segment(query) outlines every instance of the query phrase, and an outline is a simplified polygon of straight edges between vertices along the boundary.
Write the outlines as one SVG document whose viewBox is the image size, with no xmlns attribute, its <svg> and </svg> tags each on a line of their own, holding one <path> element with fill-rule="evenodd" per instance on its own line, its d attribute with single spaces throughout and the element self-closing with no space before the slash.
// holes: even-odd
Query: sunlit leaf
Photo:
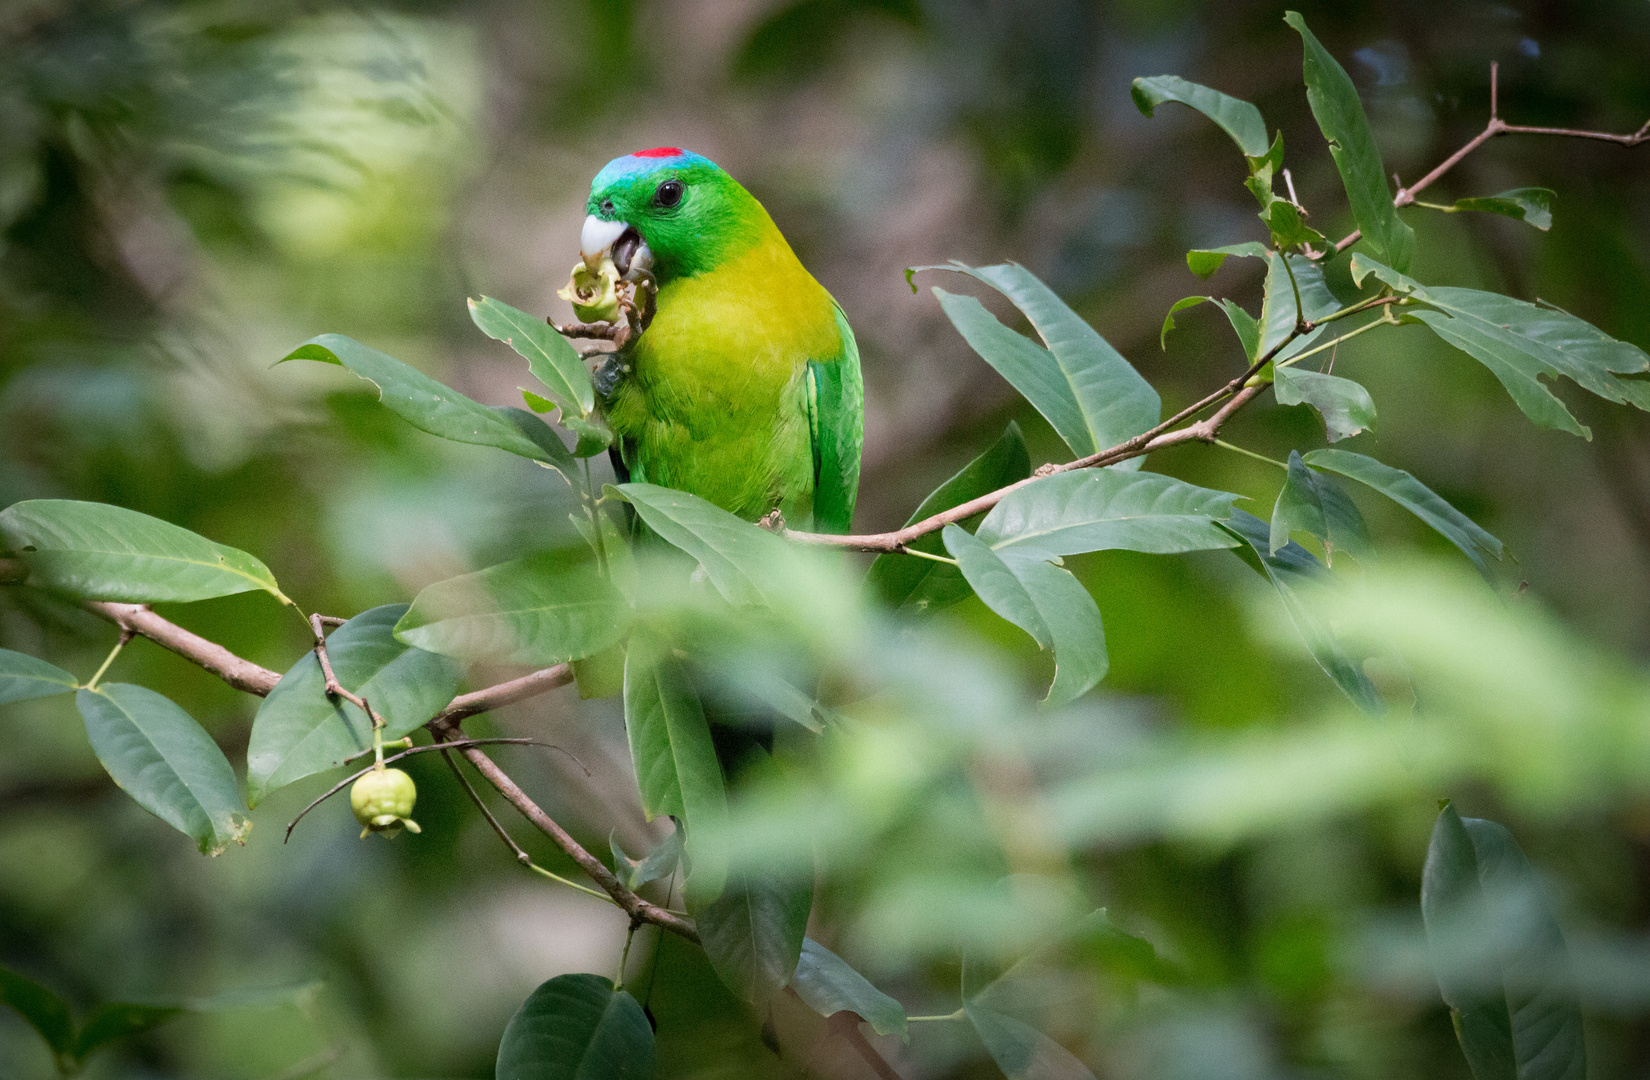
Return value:
<svg viewBox="0 0 1650 1080">
<path fill-rule="evenodd" d="M 1024 1022 L 989 1009 L 972 1000 L 964 1003 L 965 1013 L 993 1059 L 1009 1080 L 1094 1080 L 1094 1075 L 1082 1062 L 1052 1039 Z"/>
<path fill-rule="evenodd" d="M 708 959 L 726 985 L 747 1001 L 758 1004 L 789 984 L 798 965 L 812 900 L 812 879 L 801 883 L 739 874 L 730 878 L 721 896 L 694 911 L 696 926 Z"/>
<path fill-rule="evenodd" d="M 1327 557 L 1332 560 L 1334 550 L 1343 550 L 1360 559 L 1372 557 L 1373 551 L 1366 525 L 1355 505 L 1333 480 L 1308 468 L 1297 451 L 1291 450 L 1286 481 L 1276 502 L 1270 528 L 1270 554 L 1275 555 L 1289 540 L 1290 533 L 1296 530 L 1306 531 L 1324 543 Z"/>
<path fill-rule="evenodd" d="M 1229 135 L 1246 157 L 1263 157 L 1269 150 L 1265 124 L 1259 111 L 1253 104 L 1227 95 L 1208 87 L 1171 75 L 1135 78 L 1130 88 L 1135 103 L 1144 116 L 1151 117 L 1156 106 L 1166 101 L 1178 102 L 1189 106 L 1204 114 Z"/>
<path fill-rule="evenodd" d="M 1048 706 L 1062 705 L 1088 691 L 1104 677 L 1109 665 L 1100 613 L 1091 595 L 1069 571 L 1038 559 L 1026 558 L 1005 562 L 990 546 L 956 526 L 947 526 L 942 538 L 977 595 L 988 607 L 1032 636 L 1041 648 L 1054 651 L 1057 673 L 1046 699 Z"/>
<path fill-rule="evenodd" d="M 251 825 L 234 772 L 221 750 L 208 734 L 176 704 L 151 690 L 131 684 L 106 683 L 93 690 L 79 689 L 76 700 L 95 754 L 118 785 L 145 809 L 196 840 L 201 852 L 215 855 L 244 838 Z"/>
<path fill-rule="evenodd" d="M 1399 216 L 1388 186 L 1387 172 L 1353 82 L 1341 66 L 1310 31 L 1299 12 L 1286 12 L 1284 21 L 1301 35 L 1304 48 L 1303 68 L 1309 105 L 1330 149 L 1347 192 L 1353 216 L 1375 257 L 1400 271 L 1407 270 L 1414 246 L 1414 232 Z"/>
<path fill-rule="evenodd" d="M 0 966 L 0 1004 L 8 1005 L 19 1013 L 45 1040 L 55 1055 L 69 1056 L 73 1048 L 74 1026 L 68 1005 L 57 994 L 37 982 Z"/>
<path fill-rule="evenodd" d="M 190 602 L 261 589 L 286 602 L 267 566 L 246 552 L 214 542 L 178 526 L 138 512 L 107 504 L 64 500 L 34 500 L 15 503 L 0 513 L 0 535 L 12 550 L 21 553 L 29 569 L 29 584 L 64 592 L 80 598 L 131 603 Z"/>
<path fill-rule="evenodd" d="M 1518 844 L 1506 829 L 1492 821 L 1460 817 L 1454 806 L 1445 805 L 1434 828 L 1423 875 L 1421 907 L 1443 998 L 1450 1008 L 1456 1034 L 1476 1080 L 1584 1080 L 1587 1073 L 1582 1015 L 1573 990 L 1569 959 L 1553 908 Z M 1488 948 L 1463 948 L 1475 939 Z"/>
<path fill-rule="evenodd" d="M 592 655 L 620 641 L 630 622 L 630 609 L 619 592 L 588 559 L 561 552 L 534 555 L 427 586 L 395 625 L 394 635 L 400 642 L 467 662 L 484 660 L 542 666 Z"/>
<path fill-rule="evenodd" d="M 1359 383 L 1341 377 L 1303 369 L 1295 365 L 1274 368 L 1274 393 L 1279 405 L 1309 404 L 1319 413 L 1325 424 L 1328 441 L 1334 442 L 1374 428 L 1376 416 L 1374 404 L 1367 390 Z"/>
<path fill-rule="evenodd" d="M 958 569 L 947 564 L 909 555 L 883 554 L 874 559 L 866 580 L 890 606 L 919 610 L 935 610 L 968 596 L 969 589 Z M 929 495 L 905 523 L 911 524 L 1030 476 L 1030 463 L 1025 441 L 1017 424 L 1011 422 L 998 441 Z M 938 531 L 913 540 L 907 547 L 939 555 L 944 549 Z M 960 527 L 973 532 L 983 514 L 957 523 Z"/>
<path fill-rule="evenodd" d="M 527 360 L 532 375 L 550 391 L 552 397 L 575 410 L 578 417 L 588 416 L 594 407 L 594 387 L 583 360 L 569 342 L 542 318 L 537 318 L 495 299 L 484 296 L 467 302 L 471 317 L 476 326 L 495 339 L 504 342 Z"/>
<path fill-rule="evenodd" d="M 1537 187 L 1525 187 L 1505 191 L 1493 196 L 1464 198 L 1447 207 L 1419 204 L 1450 212 L 1472 211 L 1495 213 L 1523 221 L 1542 231 L 1550 229 L 1552 222 L 1552 208 L 1557 196 L 1553 190 Z"/>
<path fill-rule="evenodd" d="M 528 997 L 507 1024 L 499 1048 L 495 1071 L 496 1080 L 652 1080 L 656 1069 L 656 1050 L 653 1032 L 643 1008 L 627 991 L 615 990 L 608 979 L 592 974 L 565 974 L 543 983 Z"/>
<path fill-rule="evenodd" d="M 415 427 L 442 438 L 463 443 L 495 447 L 566 470 L 572 468 L 572 456 L 555 432 L 529 412 L 511 407 L 482 405 L 402 362 L 342 335 L 324 334 L 300 346 L 282 360 L 309 359 L 344 366 L 379 389 L 381 403 Z"/>
<path fill-rule="evenodd" d="M 804 937 L 799 960 L 790 984 L 802 1001 L 822 1016 L 828 1017 L 840 1011 L 852 1012 L 870 1024 L 881 1035 L 897 1035 L 903 1042 L 909 1039 L 906 1013 L 901 1004 L 875 987 L 862 975 L 838 956 L 811 938 Z"/>
<path fill-rule="evenodd" d="M 1386 465 L 1366 456 L 1343 450 L 1322 449 L 1309 452 L 1303 459 L 1308 465 L 1335 472 L 1364 484 L 1389 497 L 1429 525 L 1461 550 L 1490 582 L 1494 582 L 1494 571 L 1490 559 L 1500 560 L 1503 548 L 1500 541 L 1473 522 L 1409 473 Z"/>
<path fill-rule="evenodd" d="M 309 652 L 283 676 L 258 707 L 247 751 L 249 804 L 255 806 L 269 793 L 298 779 L 342 764 L 347 759 L 372 749 L 371 720 L 352 703 L 326 697 L 324 676 L 314 650 Z M 463 670 L 452 659 L 403 644 L 391 632 L 408 608 L 407 604 L 378 606 L 351 619 L 328 636 L 328 659 L 341 686 L 365 699 L 385 723 L 384 739 L 397 739 L 422 726 L 455 696 Z"/>
<path fill-rule="evenodd" d="M 70 692 L 78 687 L 78 680 L 71 674 L 53 665 L 26 654 L 0 648 L 0 705 Z"/>
</svg>

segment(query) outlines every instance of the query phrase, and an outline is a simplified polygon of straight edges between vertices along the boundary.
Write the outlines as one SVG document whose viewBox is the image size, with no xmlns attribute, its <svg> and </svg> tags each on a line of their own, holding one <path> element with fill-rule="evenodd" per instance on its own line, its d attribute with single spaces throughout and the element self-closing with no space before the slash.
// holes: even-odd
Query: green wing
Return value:
<svg viewBox="0 0 1650 1080">
<path fill-rule="evenodd" d="M 863 388 L 858 351 L 854 336 L 840 308 L 834 308 L 841 341 L 841 351 L 833 358 L 808 362 L 808 407 L 815 480 L 813 526 L 820 531 L 843 534 L 849 532 L 857 494 L 863 433 Z"/>
</svg>

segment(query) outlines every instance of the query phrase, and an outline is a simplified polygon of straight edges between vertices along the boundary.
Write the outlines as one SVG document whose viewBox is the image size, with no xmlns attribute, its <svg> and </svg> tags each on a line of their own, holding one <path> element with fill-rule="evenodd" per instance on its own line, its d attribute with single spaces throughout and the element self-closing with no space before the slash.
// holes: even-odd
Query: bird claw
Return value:
<svg viewBox="0 0 1650 1080">
<path fill-rule="evenodd" d="M 759 526 L 777 534 L 783 534 L 786 530 L 785 520 L 780 509 L 775 508 L 757 522 Z"/>
</svg>

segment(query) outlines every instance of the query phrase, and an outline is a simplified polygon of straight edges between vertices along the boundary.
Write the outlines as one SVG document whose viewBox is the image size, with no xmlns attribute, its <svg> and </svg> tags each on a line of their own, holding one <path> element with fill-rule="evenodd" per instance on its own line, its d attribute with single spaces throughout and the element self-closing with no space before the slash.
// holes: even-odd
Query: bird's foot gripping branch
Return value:
<svg viewBox="0 0 1650 1080">
<path fill-rule="evenodd" d="M 1025 852 L 1185 835 L 1160 776 L 1058 749 L 1096 743 L 1095 701 L 1073 705 L 1106 677 L 1108 660 L 1099 604 L 1064 559 L 1114 548 L 1156 555 L 1230 549 L 1271 582 L 1312 657 L 1363 715 L 1336 732 L 1354 807 L 1391 754 L 1364 659 L 1381 646 L 1365 634 L 1337 635 L 1333 558 L 1366 559 L 1377 545 L 1343 480 L 1392 500 L 1447 538 L 1494 588 L 1503 545 L 1410 473 L 1338 446 L 1291 448 L 1268 523 L 1236 506 L 1245 497 L 1140 468 L 1146 454 L 1193 441 L 1260 456 L 1217 438 L 1230 416 L 1270 391 L 1281 406 L 1311 406 L 1332 445 L 1375 427 L 1374 399 L 1352 376 L 1378 354 L 1359 350 L 1332 374 L 1324 363 L 1355 337 L 1416 325 L 1488 367 L 1536 425 L 1589 435 L 1548 384 L 1562 378 L 1608 401 L 1650 410 L 1650 355 L 1548 305 L 1408 277 L 1416 236 L 1398 209 L 1496 212 L 1547 228 L 1553 194 L 1533 188 L 1433 205 L 1415 198 L 1494 134 L 1521 133 L 1643 141 L 1635 135 L 1514 127 L 1493 116 L 1485 133 L 1395 196 L 1351 80 L 1294 14 L 1304 47 L 1306 92 L 1338 167 L 1358 232 L 1330 242 L 1292 193 L 1277 194 L 1284 152 L 1253 105 L 1171 76 L 1135 80 L 1138 107 L 1185 103 L 1219 124 L 1241 150 L 1266 239 L 1188 252 L 1190 271 L 1207 279 L 1231 258 L 1256 260 L 1266 280 L 1258 313 L 1224 297 L 1189 296 L 1165 317 L 1206 301 L 1221 308 L 1233 334 L 1227 370 L 1202 398 L 1164 418 L 1158 391 L 1048 287 L 1020 265 L 920 267 L 965 277 L 1003 294 L 1037 335 L 1008 328 L 970 295 L 931 290 L 960 336 L 1035 407 L 1072 456 L 1035 467 L 1015 425 L 931 494 L 898 531 L 837 537 L 764 528 L 690 494 L 640 482 L 596 489 L 587 460 L 614 444 L 590 373 L 569 336 L 630 343 L 648 327 L 654 292 L 602 264 L 577 269 L 567 295 L 586 324 L 561 329 L 489 297 L 469 303 L 475 325 L 522 356 L 539 388 L 521 391 L 530 410 L 480 404 L 385 354 L 337 334 L 314 338 L 287 357 L 342 365 L 374 385 L 384 406 L 428 434 L 517 454 L 561 475 L 575 496 L 579 546 L 491 566 L 345 620 L 313 620 L 316 645 L 282 674 L 254 665 L 150 609 L 254 590 L 298 610 L 258 557 L 113 505 L 44 500 L 16 503 L 0 514 L 0 582 L 70 598 L 117 627 L 120 642 L 88 680 L 40 659 L 0 650 L 0 704 L 73 692 L 102 765 L 137 802 L 214 855 L 245 839 L 252 808 L 274 791 L 374 754 L 353 800 L 369 829 L 411 825 L 412 792 L 387 767 L 386 742 L 428 738 L 402 753 L 440 752 L 513 857 L 532 870 L 618 906 L 635 932 L 650 924 L 702 946 L 717 975 L 762 1018 L 784 994 L 822 1015 L 883 1076 L 897 1075 L 885 1055 L 915 1020 L 968 1024 L 1007 1075 L 1091 1076 L 1063 1043 L 1009 1012 L 1027 965 L 1094 965 L 1179 991 L 1180 972 L 1085 901 L 1058 858 L 994 883 Z M 551 817 L 482 747 L 461 722 L 576 681 L 587 695 L 621 696 L 640 803 L 650 819 L 672 818 L 671 837 L 640 858 L 599 856 Z M 504 1029 L 498 1075 L 537 1075 L 578 1060 L 608 1060 L 616 1077 L 652 1074 L 654 1032 L 625 983 L 629 941 L 616 978 L 570 974 L 541 985 Z M 148 638 L 259 697 L 241 780 L 215 741 L 176 704 L 143 687 L 108 680 L 130 638 Z M 1505 831 L 1446 812 L 1438 819 L 1422 902 L 1429 932 L 1474 896 L 1481 860 L 1525 865 Z M 924 617 L 971 594 L 1033 638 L 1055 661 L 1042 701 Z M 923 996 L 923 966 L 990 955 L 990 972 L 971 959 L 935 1015 L 915 1016 L 806 933 L 817 885 L 837 896 L 842 941 Z M 1582 1053 L 1574 995 L 1557 986 L 1541 1030 L 1458 1028 L 1472 1066 L 1559 1054 L 1577 1076 Z M 594 888 L 535 865 L 451 756 L 457 754 L 593 883 Z M 772 750 L 750 750 L 731 780 L 719 761 L 714 722 L 756 715 L 770 728 Z M 978 818 L 988 858 L 955 857 L 938 894 L 911 850 L 950 850 L 951 822 Z M 1189 812 L 1226 840 L 1274 819 L 1229 814 L 1218 791 Z M 875 551 L 866 589 L 818 547 Z M 472 664 L 524 667 L 505 682 L 460 694 Z M 1444 995 L 1461 1013 L 1507 1006 L 1451 984 Z M 1146 809 L 1094 796 L 1112 782 L 1139 786 Z M 1334 291 L 1325 267 L 1341 258 L 1354 292 Z M 634 547 L 620 503 L 650 537 Z M 1464 764 L 1436 781 L 1478 774 Z"/>
</svg>

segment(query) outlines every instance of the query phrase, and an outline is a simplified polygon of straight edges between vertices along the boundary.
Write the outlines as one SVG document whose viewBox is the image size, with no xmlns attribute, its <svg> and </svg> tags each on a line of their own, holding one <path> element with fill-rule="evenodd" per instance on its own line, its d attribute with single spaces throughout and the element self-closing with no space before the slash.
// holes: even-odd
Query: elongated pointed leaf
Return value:
<svg viewBox="0 0 1650 1080">
<path fill-rule="evenodd" d="M 769 879 L 737 876 L 730 878 L 724 891 L 713 901 L 695 910 L 695 921 L 705 952 L 722 981 L 744 1000 L 758 1005 L 789 984 L 798 965 L 812 900 L 812 882 L 798 883 Z"/>
<path fill-rule="evenodd" d="M 1207 278 L 1213 275 L 1224 263 L 1229 256 L 1268 258 L 1269 249 L 1263 244 L 1257 241 L 1248 241 L 1237 244 L 1208 249 L 1195 249 L 1188 252 L 1186 258 L 1189 269 L 1200 278 Z"/>
<path fill-rule="evenodd" d="M 1032 636 L 1041 648 L 1053 650 L 1056 661 L 1056 676 L 1045 701 L 1052 707 L 1067 703 L 1093 687 L 1104 677 L 1109 665 L 1100 613 L 1088 591 L 1068 571 L 1041 560 L 1026 558 L 1005 562 L 990 546 L 955 526 L 947 526 L 942 537 L 974 591 L 988 607 Z"/>
<path fill-rule="evenodd" d="M 324 334 L 300 346 L 282 360 L 307 359 L 344 366 L 378 388 L 382 404 L 420 430 L 456 442 L 494 447 L 566 470 L 574 464 L 572 456 L 555 432 L 529 412 L 511 407 L 483 405 L 394 358 L 342 335 Z"/>
<path fill-rule="evenodd" d="M 1315 321 L 1335 312 L 1342 306 L 1328 288 L 1320 265 L 1294 253 L 1287 257 L 1275 251 L 1266 252 L 1268 267 L 1261 319 L 1261 339 L 1256 356 L 1270 353 L 1284 342 L 1297 325 L 1297 311 L 1303 309 L 1306 321 Z M 1320 328 L 1277 351 L 1274 359 L 1283 360 L 1303 349 L 1326 328 Z M 1296 302 L 1297 289 L 1301 298 L 1298 310 Z"/>
<path fill-rule="evenodd" d="M 30 571 L 29 584 L 67 593 L 78 598 L 133 603 L 190 602 L 261 589 L 286 602 L 268 568 L 255 557 L 146 514 L 107 504 L 64 500 L 32 500 L 13 504 L 0 514 L 0 535 L 11 549 L 21 553 Z"/>
<path fill-rule="evenodd" d="M 1326 556 L 1332 561 L 1335 549 L 1343 550 L 1360 559 L 1372 557 L 1373 551 L 1366 525 L 1355 505 L 1333 480 L 1307 467 L 1298 452 L 1291 450 L 1286 482 L 1276 502 L 1270 529 L 1270 553 L 1275 555 L 1289 540 L 1290 532 L 1297 530 L 1306 531 L 1324 543 Z"/>
<path fill-rule="evenodd" d="M 78 680 L 71 674 L 53 665 L 26 654 L 0 648 L 0 705 L 70 692 L 77 688 Z"/>
<path fill-rule="evenodd" d="M 1229 322 L 1238 338 L 1244 354 L 1251 362 L 1257 358 L 1260 341 L 1260 328 L 1253 316 L 1239 305 L 1229 299 L 1222 299 L 1217 302 L 1226 314 Z"/>
<path fill-rule="evenodd" d="M 1309 404 L 1319 413 L 1325 424 L 1328 439 L 1331 443 L 1374 428 L 1376 416 L 1374 404 L 1367 390 L 1360 384 L 1349 379 L 1291 366 L 1283 366 L 1274 369 L 1274 392 L 1279 405 Z"/>
<path fill-rule="evenodd" d="M 1230 515 L 1237 495 L 1194 486 L 1156 473 L 1125 474 L 1109 469 L 1087 469 L 1058 473 L 1011 492 L 987 516 L 975 534 L 1004 559 L 1044 560 L 1090 551 L 1121 549 L 1152 553 L 1175 553 L 1235 546 L 1232 537 L 1213 523 Z"/>
<path fill-rule="evenodd" d="M 621 882 L 633 891 L 653 881 L 658 880 L 674 872 L 680 862 L 683 848 L 682 830 L 677 826 L 668 837 L 658 843 L 640 860 L 630 858 L 610 835 L 610 846 L 614 859 L 614 872 Z"/>
<path fill-rule="evenodd" d="M 1213 121 L 1230 136 L 1246 157 L 1262 157 L 1267 154 L 1268 146 L 1265 123 L 1258 109 L 1251 103 L 1232 97 L 1208 87 L 1171 75 L 1135 78 L 1131 87 L 1132 98 L 1139 109 L 1146 117 L 1151 117 L 1156 106 L 1166 101 L 1179 102 L 1197 110 Z"/>
<path fill-rule="evenodd" d="M 1386 465 L 1366 456 L 1343 450 L 1323 449 L 1310 452 L 1302 458 L 1308 465 L 1338 473 L 1383 493 L 1425 522 L 1460 549 L 1490 582 L 1494 582 L 1494 570 L 1489 560 L 1501 558 L 1503 549 L 1500 541 L 1477 525 L 1409 473 Z"/>
<path fill-rule="evenodd" d="M 1298 12 L 1286 12 L 1284 21 L 1301 35 L 1304 48 L 1303 68 L 1309 104 L 1342 177 L 1355 220 L 1375 257 L 1401 271 L 1407 270 L 1414 246 L 1414 232 L 1399 216 L 1387 183 L 1387 173 L 1356 89 L 1346 71 L 1316 39 Z"/>
<path fill-rule="evenodd" d="M 656 1048 L 653 1032 L 644 1010 L 627 991 L 615 990 L 608 979 L 592 974 L 566 974 L 540 985 L 524 1002 L 507 1024 L 499 1048 L 495 1072 L 496 1080 L 652 1080 L 656 1070 Z"/>
<path fill-rule="evenodd" d="M 526 557 L 425 587 L 395 625 L 394 634 L 398 641 L 466 662 L 485 661 L 543 666 L 593 655 L 621 640 L 632 615 L 620 592 L 588 561 L 561 551 Z"/>
<path fill-rule="evenodd" d="M 1553 190 L 1537 187 L 1525 187 L 1506 191 L 1493 196 L 1458 199 L 1452 206 L 1445 208 L 1447 212 L 1473 211 L 1494 213 L 1524 221 L 1536 228 L 1545 231 L 1551 228 L 1552 220 L 1552 207 L 1557 195 Z"/>
<path fill-rule="evenodd" d="M 1004 364 L 981 352 L 1056 428 L 1076 455 L 1082 456 L 1116 445 L 1156 425 L 1161 417 L 1161 402 L 1155 390 L 1111 345 L 1040 280 L 1016 263 L 977 268 L 956 263 L 919 269 L 949 270 L 966 274 L 996 289 L 1022 311 L 1048 348 L 1028 351 L 1012 345 L 980 321 L 980 315 L 1001 327 L 982 307 L 976 312 L 961 306 L 973 330 L 958 329 L 980 351 L 970 333 L 997 343 Z M 960 299 L 936 289 L 949 317 Z M 1071 425 L 1067 404 L 1076 409 L 1076 425 L 1069 434 L 1062 424 Z M 1065 419 L 1058 423 L 1038 398 L 1046 398 L 1053 413 Z M 1139 458 L 1124 466 L 1138 469 Z"/>
<path fill-rule="evenodd" d="M 70 1056 L 73 1047 L 74 1025 L 68 1005 L 55 993 L 40 983 L 0 966 L 0 1003 L 12 1007 L 41 1035 L 56 1056 Z"/>
<path fill-rule="evenodd" d="M 970 590 L 957 567 L 910 555 L 884 554 L 874 559 L 866 580 L 890 606 L 912 610 L 933 610 L 965 598 Z M 1024 439 L 1017 424 L 1011 422 L 999 440 L 929 495 L 905 523 L 911 524 L 1030 476 L 1030 462 Z M 937 555 L 944 551 L 939 533 L 930 533 L 912 542 L 907 547 Z M 966 530 L 973 531 L 984 514 L 957 523 Z"/>
<path fill-rule="evenodd" d="M 1587 1072 L 1582 1015 L 1574 993 L 1569 959 L 1555 913 L 1526 858 L 1509 832 L 1492 821 L 1460 817 L 1454 807 L 1446 804 L 1435 826 L 1423 874 L 1421 907 L 1442 995 L 1450 1008 L 1458 1038 L 1476 1080 L 1584 1080 Z"/>
<path fill-rule="evenodd" d="M 1082 1062 L 1052 1039 L 1024 1022 L 986 1008 L 972 1000 L 964 1003 L 965 1013 L 993 1059 L 1009 1080 L 1094 1080 L 1094 1075 Z"/>
<path fill-rule="evenodd" d="M 640 629 L 630 639 L 626 655 L 624 697 L 626 727 L 643 806 L 649 820 L 660 814 L 674 815 L 684 822 L 688 872 L 684 893 L 691 903 L 705 902 L 720 893 L 726 878 L 725 856 L 698 843 L 702 836 L 722 830 L 728 817 L 724 783 L 700 697 L 686 666 L 666 642 Z"/>
<path fill-rule="evenodd" d="M 1358 707 L 1371 714 L 1384 712 L 1384 705 L 1361 667 L 1345 654 L 1328 623 L 1314 610 L 1313 592 L 1324 585 L 1328 572 L 1312 555 L 1299 545 L 1291 542 L 1273 552 L 1270 545 L 1270 529 L 1266 522 L 1242 510 L 1235 510 L 1223 525 L 1251 549 L 1263 572 L 1276 588 L 1285 609 L 1320 667 Z"/>
<path fill-rule="evenodd" d="M 114 1041 L 152 1029 L 182 1014 L 184 1010 L 181 1006 L 128 1003 L 108 1003 L 98 1007 L 88 1016 L 75 1037 L 70 1056 L 77 1060 L 83 1060 L 97 1049 Z"/>
<path fill-rule="evenodd" d="M 232 767 L 211 737 L 175 703 L 152 691 L 137 685 L 110 683 L 93 690 L 79 689 L 76 699 L 94 752 L 118 785 L 147 810 L 195 840 L 203 853 L 221 854 L 232 843 L 242 843 L 251 826 Z"/>
<path fill-rule="evenodd" d="M 907 1018 L 903 1006 L 896 1000 L 879 990 L 857 971 L 835 954 L 811 938 L 805 937 L 791 985 L 803 1002 L 822 1016 L 828 1017 L 842 1011 L 852 1012 L 870 1024 L 881 1035 L 897 1035 L 902 1041 L 909 1042 Z"/>
<path fill-rule="evenodd" d="M 594 391 L 592 381 L 582 359 L 568 341 L 542 318 L 536 318 L 496 299 L 484 297 L 468 300 L 470 315 L 476 326 L 495 339 L 504 342 L 527 360 L 531 373 L 562 405 L 570 407 L 578 418 L 588 417 L 594 406 Z"/>
<path fill-rule="evenodd" d="M 689 493 L 643 483 L 626 483 L 614 489 L 634 507 L 644 523 L 666 541 L 695 558 L 724 597 L 733 604 L 776 603 L 788 595 L 792 586 L 786 574 L 792 554 L 778 536 Z"/>
<path fill-rule="evenodd" d="M 324 677 L 316 654 L 312 650 L 290 669 L 259 706 L 247 751 L 249 802 L 255 807 L 268 793 L 304 777 L 341 765 L 345 760 L 372 749 L 371 720 L 352 703 L 327 698 Z M 462 676 L 462 667 L 450 658 L 405 645 L 391 633 L 409 605 L 378 606 L 351 619 L 328 636 L 328 659 L 341 686 L 365 699 L 385 723 L 384 739 L 397 739 L 419 728 L 454 698 Z"/>
</svg>

